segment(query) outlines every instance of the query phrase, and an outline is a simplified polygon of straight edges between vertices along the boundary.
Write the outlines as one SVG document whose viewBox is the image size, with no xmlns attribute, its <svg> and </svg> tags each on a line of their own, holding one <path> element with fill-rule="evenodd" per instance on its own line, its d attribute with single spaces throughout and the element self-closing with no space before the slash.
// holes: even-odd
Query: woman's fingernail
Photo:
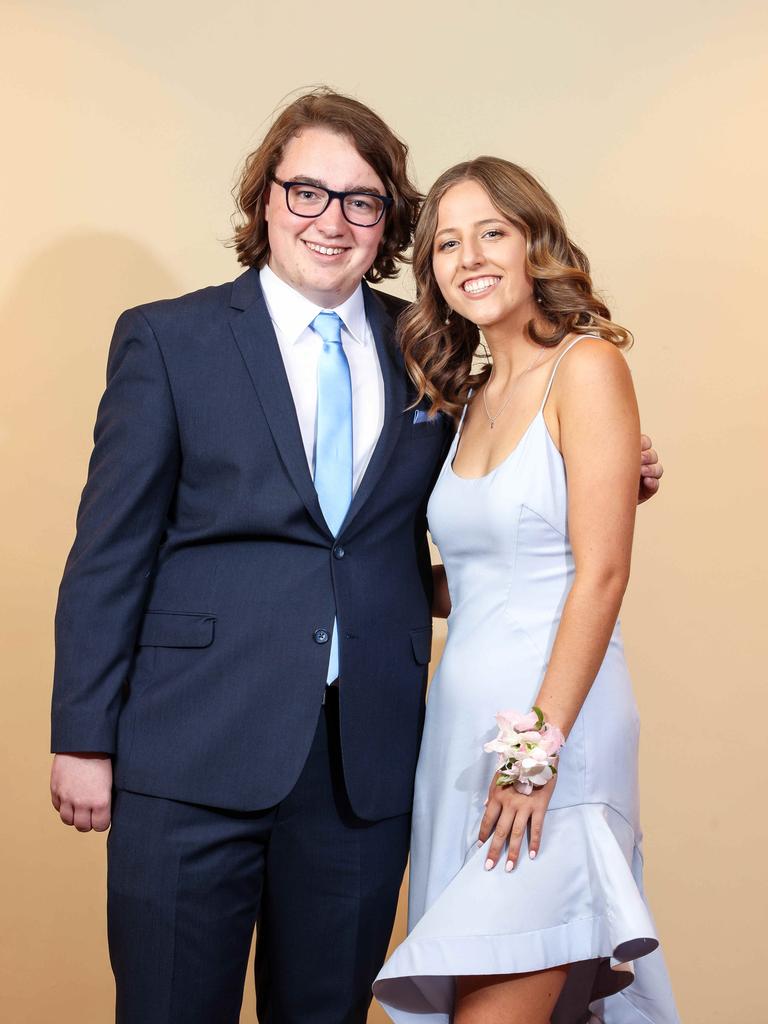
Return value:
<svg viewBox="0 0 768 1024">
<path fill-rule="evenodd" d="M 512 871 L 514 867 L 514 861 L 509 860 L 506 864 L 505 867 L 505 871 L 508 873 Z"/>
<path fill-rule="evenodd" d="M 531 850 L 529 854 L 531 860 L 535 859 L 537 854 L 537 850 Z"/>
<path fill-rule="evenodd" d="M 493 868 L 494 864 L 493 860 L 489 858 L 485 861 L 484 868 L 487 871 Z"/>
<path fill-rule="evenodd" d="M 482 840 L 478 840 L 476 844 L 476 846 L 478 849 L 482 848 L 482 847 L 484 844 Z"/>
</svg>

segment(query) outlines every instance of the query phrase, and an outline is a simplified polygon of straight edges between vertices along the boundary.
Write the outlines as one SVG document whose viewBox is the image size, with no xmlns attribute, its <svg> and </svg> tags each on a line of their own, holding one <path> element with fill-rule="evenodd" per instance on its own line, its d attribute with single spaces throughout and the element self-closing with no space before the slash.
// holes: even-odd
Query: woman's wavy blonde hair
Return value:
<svg viewBox="0 0 768 1024">
<path fill-rule="evenodd" d="M 532 281 L 537 307 L 548 328 L 542 331 L 532 318 L 525 327 L 528 335 L 538 346 L 555 347 L 568 333 L 595 334 L 622 348 L 632 344 L 631 332 L 611 321 L 608 307 L 593 291 L 588 258 L 569 238 L 555 201 L 528 171 L 502 158 L 484 156 L 456 165 L 443 173 L 429 191 L 420 213 L 414 234 L 413 269 L 417 291 L 416 301 L 402 314 L 399 323 L 399 338 L 407 370 L 418 391 L 417 402 L 428 396 L 435 411 L 442 410 L 457 419 L 466 404 L 470 390 L 479 388 L 489 377 L 490 364 L 473 373 L 473 361 L 481 339 L 477 326 L 449 309 L 439 289 L 432 268 L 433 245 L 437 227 L 439 202 L 451 187 L 463 181 L 475 181 L 482 186 L 499 213 L 522 232 L 526 241 L 526 270 Z"/>
</svg>

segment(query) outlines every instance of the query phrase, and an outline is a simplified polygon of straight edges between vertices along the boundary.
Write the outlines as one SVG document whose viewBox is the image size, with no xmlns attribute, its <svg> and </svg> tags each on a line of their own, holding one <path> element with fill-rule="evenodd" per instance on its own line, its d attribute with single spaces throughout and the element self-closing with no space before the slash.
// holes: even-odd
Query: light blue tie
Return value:
<svg viewBox="0 0 768 1024">
<path fill-rule="evenodd" d="M 318 363 L 318 387 L 314 482 L 322 512 L 331 531 L 337 536 L 352 500 L 353 450 L 351 377 L 348 361 L 343 349 L 341 338 L 342 321 L 335 312 L 320 312 L 310 324 L 324 341 Z M 335 680 L 339 673 L 339 661 L 337 629 L 335 620 L 332 626 L 327 683 Z"/>
</svg>

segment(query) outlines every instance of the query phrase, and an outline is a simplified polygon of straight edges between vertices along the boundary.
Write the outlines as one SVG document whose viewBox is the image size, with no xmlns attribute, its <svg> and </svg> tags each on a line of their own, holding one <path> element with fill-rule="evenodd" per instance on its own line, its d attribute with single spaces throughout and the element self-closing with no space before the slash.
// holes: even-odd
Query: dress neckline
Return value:
<svg viewBox="0 0 768 1024">
<path fill-rule="evenodd" d="M 468 477 L 458 474 L 454 468 L 453 464 L 458 448 L 458 441 L 459 435 L 457 432 L 455 450 L 453 451 L 449 460 L 449 467 L 450 471 L 455 478 L 467 482 L 478 481 L 486 479 L 492 476 L 508 462 L 518 451 L 537 421 L 543 414 L 543 408 L 538 411 L 525 429 L 515 446 L 493 467 L 487 473 L 477 476 Z M 545 431 L 553 445 L 555 444 L 545 424 Z"/>
<path fill-rule="evenodd" d="M 557 370 L 562 359 L 578 342 L 587 337 L 598 338 L 598 335 L 582 334 L 572 340 L 563 350 L 556 359 L 540 404 L 538 410 L 519 438 L 514 447 L 493 467 L 487 473 L 477 476 L 468 477 L 458 474 L 454 468 L 454 461 L 458 451 L 464 421 L 473 392 L 470 390 L 467 402 L 463 411 L 452 449 L 447 460 L 449 469 L 454 478 L 466 482 L 485 480 L 491 477 L 511 459 L 520 448 L 535 424 L 543 414 L 554 380 Z M 562 454 L 556 445 L 544 421 L 545 434 L 555 450 L 562 459 Z"/>
</svg>

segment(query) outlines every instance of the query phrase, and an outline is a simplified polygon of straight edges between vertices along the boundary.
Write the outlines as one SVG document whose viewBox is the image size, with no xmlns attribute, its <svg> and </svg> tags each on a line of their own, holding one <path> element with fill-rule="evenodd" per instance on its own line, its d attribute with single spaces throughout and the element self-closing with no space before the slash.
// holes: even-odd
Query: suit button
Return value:
<svg viewBox="0 0 768 1024">
<path fill-rule="evenodd" d="M 341 545 L 336 545 L 333 549 L 333 554 L 336 559 L 340 559 L 344 558 L 346 553 L 344 547 Z"/>
<path fill-rule="evenodd" d="M 313 634 L 314 641 L 318 644 L 324 644 L 328 642 L 329 638 L 328 632 L 324 629 L 317 629 Z"/>
</svg>

